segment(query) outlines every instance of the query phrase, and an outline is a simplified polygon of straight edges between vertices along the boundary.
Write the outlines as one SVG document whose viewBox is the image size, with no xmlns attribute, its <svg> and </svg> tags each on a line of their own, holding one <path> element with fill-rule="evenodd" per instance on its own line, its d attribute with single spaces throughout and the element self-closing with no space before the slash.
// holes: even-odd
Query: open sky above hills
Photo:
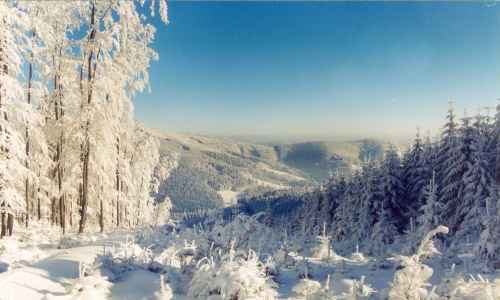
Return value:
<svg viewBox="0 0 500 300">
<path fill-rule="evenodd" d="M 221 135 L 256 135 L 334 137 L 388 136 L 393 138 L 414 134 L 416 126 L 434 130 L 442 126 L 450 97 L 455 100 L 458 114 L 466 108 L 474 115 L 480 107 L 495 106 L 500 93 L 500 6 L 485 2 L 475 3 L 424 3 L 268 2 L 171 2 L 169 6 L 171 23 L 166 27 L 159 24 L 155 46 L 161 58 L 151 68 L 151 92 L 138 95 L 136 103 L 137 117 L 148 126 L 171 131 Z"/>
</svg>

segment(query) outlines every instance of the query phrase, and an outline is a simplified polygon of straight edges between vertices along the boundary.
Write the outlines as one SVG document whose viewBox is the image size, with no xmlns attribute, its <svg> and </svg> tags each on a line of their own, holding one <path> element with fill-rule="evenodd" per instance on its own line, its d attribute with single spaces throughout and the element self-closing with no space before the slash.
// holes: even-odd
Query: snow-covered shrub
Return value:
<svg viewBox="0 0 500 300">
<path fill-rule="evenodd" d="M 144 269 L 148 269 L 153 261 L 153 254 L 150 248 L 146 247 L 142 247 L 135 243 L 131 240 L 128 239 L 118 247 L 108 248 L 104 254 L 98 258 L 104 267 L 110 270 L 114 275 L 119 276 L 124 273 L 139 268 Z"/>
<path fill-rule="evenodd" d="M 311 248 L 311 256 L 314 258 L 324 260 L 330 260 L 334 259 L 334 260 L 339 258 L 336 254 L 331 245 L 331 240 L 329 236 L 323 235 L 317 237 Z"/>
<path fill-rule="evenodd" d="M 448 227 L 440 226 L 435 229 L 427 233 L 417 250 L 416 254 L 410 257 L 404 256 L 400 256 L 401 264 L 401 269 L 396 272 L 388 293 L 388 298 L 391 300 L 413 300 L 434 299 L 433 292 L 428 291 L 428 280 L 432 277 L 433 271 L 430 267 L 420 262 L 425 257 L 440 253 L 438 252 L 431 239 L 436 235 L 440 233 L 444 234 L 448 233 Z"/>
<path fill-rule="evenodd" d="M 315 300 L 339 300 L 343 299 L 348 300 L 355 300 L 368 299 L 375 291 L 369 286 L 365 284 L 365 278 L 363 277 L 359 280 L 336 278 L 332 281 L 330 280 L 330 276 L 328 276 L 327 280 L 324 286 L 323 286 L 317 281 L 306 279 L 301 280 L 293 289 L 294 294 L 298 299 Z"/>
<path fill-rule="evenodd" d="M 104 234 L 85 234 L 83 235 L 66 235 L 62 237 L 61 238 L 59 242 L 58 248 L 61 249 L 68 249 L 91 244 L 95 243 L 98 239 L 98 235 L 102 238 L 107 236 Z"/>
<path fill-rule="evenodd" d="M 359 251 L 359 247 L 360 246 L 356 245 L 356 249 L 355 252 L 353 252 L 350 258 L 351 261 L 358 263 L 365 263 L 369 261 L 369 257 L 368 259 L 364 254 Z"/>
<path fill-rule="evenodd" d="M 155 293 L 154 298 L 156 300 L 169 300 L 173 299 L 173 293 L 169 285 L 165 285 L 164 276 L 162 275 L 164 274 L 160 275 L 160 289 L 159 291 Z"/>
<path fill-rule="evenodd" d="M 293 287 L 293 290 L 292 290 L 296 297 L 305 298 L 309 299 L 309 295 L 311 295 L 317 292 L 321 289 L 321 285 L 319 282 L 306 278 L 305 278 L 301 280 Z"/>
<path fill-rule="evenodd" d="M 249 249 L 255 249 L 259 253 L 271 253 L 278 249 L 281 243 L 282 238 L 277 233 L 267 226 L 258 221 L 258 216 L 251 217 L 243 215 L 237 215 L 230 223 L 226 224 L 219 222 L 212 227 L 207 234 L 208 239 L 215 244 L 216 247 L 227 249 L 232 241 L 235 243 L 235 248 L 244 250 Z"/>
<path fill-rule="evenodd" d="M 198 249 L 195 241 L 188 242 L 184 240 L 182 243 L 181 241 L 172 244 L 164 250 L 158 255 L 153 259 L 154 262 L 164 266 L 168 266 L 180 269 L 183 269 L 192 264 L 197 257 Z"/>
<path fill-rule="evenodd" d="M 139 229 L 136 234 L 135 238 L 137 243 L 141 245 L 149 246 L 151 245 L 157 248 L 165 247 L 168 241 L 167 236 L 172 234 L 175 230 L 175 224 L 170 223 L 159 226 L 145 226 Z"/>
<path fill-rule="evenodd" d="M 275 299 L 277 294 L 274 288 L 275 284 L 270 279 L 266 277 L 264 269 L 262 265 L 253 251 L 249 251 L 247 259 L 236 258 L 231 255 L 227 255 L 219 264 L 212 259 L 205 258 L 199 262 L 199 268 L 195 273 L 190 285 L 188 296 L 197 299 L 244 300 L 255 299 L 268 300 Z"/>
<path fill-rule="evenodd" d="M 472 277 L 469 281 L 461 278 L 453 282 L 448 295 L 441 295 L 442 297 L 446 297 L 447 299 L 460 300 L 500 300 L 500 279 L 496 279 L 495 281 L 491 282 L 487 280 L 480 276 L 476 278 Z"/>
<path fill-rule="evenodd" d="M 290 267 L 294 266 L 296 262 L 294 258 L 292 256 L 292 247 L 290 246 L 290 242 L 287 234 L 285 230 L 285 232 L 284 239 L 278 250 L 275 251 L 273 258 L 274 258 L 274 262 L 280 267 Z"/>
<path fill-rule="evenodd" d="M 14 266 L 20 263 L 24 264 L 28 263 L 32 263 L 48 256 L 50 253 L 43 250 L 42 245 L 52 244 L 56 244 L 62 234 L 59 229 L 45 222 L 32 221 L 28 230 L 25 226 L 19 226 L 16 231 L 16 234 L 12 236 L 6 236 L 0 240 L 0 260 L 3 269 Z"/>
</svg>

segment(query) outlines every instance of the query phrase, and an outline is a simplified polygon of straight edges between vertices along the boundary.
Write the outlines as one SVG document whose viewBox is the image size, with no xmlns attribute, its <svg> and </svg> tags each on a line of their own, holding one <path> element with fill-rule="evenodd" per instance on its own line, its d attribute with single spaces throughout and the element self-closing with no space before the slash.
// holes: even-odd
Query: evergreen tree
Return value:
<svg viewBox="0 0 500 300">
<path fill-rule="evenodd" d="M 500 263 L 500 196 L 499 198 L 500 192 L 499 187 L 495 185 L 491 190 L 490 205 L 488 205 L 487 219 L 485 223 L 485 227 L 481 234 L 479 242 L 476 247 L 475 252 L 479 257 L 482 257 L 490 268 L 496 269 Z"/>
<path fill-rule="evenodd" d="M 383 194 L 381 176 L 381 168 L 373 161 L 364 166 L 362 181 L 362 187 L 360 197 L 360 203 L 356 207 L 359 211 L 357 224 L 355 224 L 356 231 L 356 239 L 360 242 L 369 243 L 372 235 L 373 226 L 378 220 L 378 210 L 382 209 L 383 198 Z"/>
<path fill-rule="evenodd" d="M 330 179 L 330 181 L 327 185 L 325 193 L 327 198 L 328 204 L 327 211 L 325 217 L 325 221 L 328 226 L 331 230 L 334 226 L 335 213 L 343 199 L 344 199 L 347 188 L 347 184 L 346 180 L 344 176 L 339 177 L 335 176 Z"/>
<path fill-rule="evenodd" d="M 478 116 L 474 124 L 474 129 L 471 134 L 468 130 L 465 134 L 464 139 L 468 138 L 472 134 L 471 153 L 472 164 L 466 171 L 463 178 L 463 189 L 460 195 L 461 202 L 457 212 L 452 222 L 458 229 L 454 239 L 459 243 L 466 241 L 466 237 L 473 238 L 477 238 L 482 230 L 482 224 L 486 215 L 487 206 L 487 200 L 490 196 L 490 190 L 493 182 L 488 163 L 486 137 L 483 130 L 484 126 L 484 117 Z"/>
<path fill-rule="evenodd" d="M 407 218 L 416 218 L 419 208 L 423 203 L 423 191 L 429 179 L 429 171 L 426 162 L 426 152 L 428 146 L 423 143 L 418 130 L 417 135 L 413 144 L 409 151 L 406 153 L 404 161 L 404 177 L 403 179 L 405 191 L 405 202 L 404 204 L 407 211 Z"/>
<path fill-rule="evenodd" d="M 370 247 L 373 252 L 380 255 L 385 251 L 385 245 L 392 244 L 398 232 L 397 228 L 395 224 L 394 219 L 391 213 L 392 207 L 390 198 L 383 198 L 378 210 L 377 215 L 377 220 L 374 225 L 372 234 L 371 239 L 372 241 Z"/>
<path fill-rule="evenodd" d="M 361 204 L 362 178 L 360 172 L 355 172 L 350 180 L 346 185 L 345 193 L 339 202 L 339 205 L 335 211 L 334 220 L 334 230 L 333 235 L 336 240 L 344 240 L 357 234 L 358 231 L 356 227 L 359 221 L 359 209 Z"/>
<path fill-rule="evenodd" d="M 378 212 L 381 218 L 383 216 L 388 219 L 383 221 L 386 225 L 391 222 L 391 231 L 393 226 L 394 227 L 401 231 L 406 224 L 405 217 L 407 209 L 403 203 L 404 189 L 402 181 L 402 169 L 399 157 L 394 146 L 391 145 L 385 154 L 385 157 L 382 166 L 382 175 L 381 180 L 383 201 Z"/>
<path fill-rule="evenodd" d="M 463 124 L 459 131 L 456 129 L 456 125 L 453 125 L 454 115 L 452 110 L 450 110 L 448 123 L 444 134 L 438 159 L 438 185 L 440 189 L 440 201 L 444 208 L 441 217 L 450 228 L 450 232 L 455 232 L 457 228 L 456 217 L 457 212 L 460 205 L 464 188 L 463 176 L 471 166 L 471 157 L 472 131 L 469 118 L 462 118 Z"/>
<path fill-rule="evenodd" d="M 496 107 L 496 112 L 493 124 L 490 125 L 488 143 L 489 162 L 491 174 L 495 174 L 495 181 L 500 184 L 500 147 L 499 143 L 500 139 L 500 101 Z"/>
<path fill-rule="evenodd" d="M 420 214 L 417 219 L 417 223 L 418 227 L 416 231 L 416 236 L 414 241 L 417 245 L 425 235 L 434 228 L 435 228 L 440 224 L 439 217 L 439 213 L 442 209 L 442 205 L 438 200 L 438 189 L 435 177 L 435 173 L 433 173 L 432 178 L 428 185 L 424 188 L 424 192 L 423 192 L 425 203 L 420 209 Z"/>
<path fill-rule="evenodd" d="M 448 169 L 449 173 L 447 176 L 448 180 L 444 182 L 445 186 L 444 189 L 451 192 L 449 193 L 454 196 L 444 203 L 444 208 L 443 212 L 449 228 L 452 235 L 456 232 L 461 221 L 460 214 L 460 208 L 463 204 L 466 186 L 465 176 L 472 168 L 473 143 L 475 134 L 475 130 L 471 125 L 471 118 L 466 116 L 462 118 L 462 125 L 459 130 L 458 141 L 458 150 L 455 161 L 452 167 Z"/>
</svg>

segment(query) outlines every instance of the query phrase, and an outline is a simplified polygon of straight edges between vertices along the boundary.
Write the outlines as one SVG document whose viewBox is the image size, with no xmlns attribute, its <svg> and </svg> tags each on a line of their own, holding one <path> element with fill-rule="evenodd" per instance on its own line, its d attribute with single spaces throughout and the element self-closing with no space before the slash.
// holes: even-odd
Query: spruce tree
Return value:
<svg viewBox="0 0 500 300">
<path fill-rule="evenodd" d="M 440 153 L 438 171 L 439 176 L 440 200 L 444 207 L 441 217 L 446 223 L 452 233 L 456 232 L 458 223 L 457 214 L 463 196 L 464 186 L 463 176 L 471 166 L 471 146 L 473 133 L 469 118 L 462 118 L 463 124 L 459 131 L 455 130 L 455 134 L 445 135 L 443 139 L 442 150 Z M 447 155 L 447 157 L 442 156 Z"/>
<path fill-rule="evenodd" d="M 490 205 L 491 209 L 488 209 L 487 218 L 484 229 L 481 234 L 479 242 L 475 249 L 475 253 L 486 261 L 487 266 L 493 269 L 500 267 L 500 196 L 500 186 L 494 185 L 491 189 Z"/>
<path fill-rule="evenodd" d="M 428 185 L 424 189 L 424 193 L 423 191 L 425 201 L 424 205 L 420 209 L 420 214 L 417 220 L 418 229 L 416 230 L 417 234 L 415 241 L 417 245 L 425 235 L 434 228 L 436 228 L 440 223 L 438 215 L 442 208 L 441 204 L 438 200 L 438 190 L 435 173 L 433 173 L 432 177 Z"/>
<path fill-rule="evenodd" d="M 358 223 L 356 226 L 356 237 L 359 242 L 369 242 L 369 240 L 372 235 L 373 226 L 378 220 L 378 215 L 377 211 L 382 208 L 383 197 L 381 177 L 381 171 L 378 165 L 372 161 L 365 166 L 363 171 L 362 186 L 359 205 L 355 208 L 359 210 L 359 216 Z"/>
<path fill-rule="evenodd" d="M 389 222 L 401 231 L 406 224 L 405 217 L 407 209 L 403 203 L 404 189 L 402 181 L 402 169 L 400 160 L 397 152 L 394 146 L 391 145 L 386 152 L 382 167 L 382 176 L 381 180 L 382 188 L 382 194 L 383 202 L 380 208 L 383 212 L 379 211 L 379 215 L 387 217 L 389 220 L 383 222 Z"/>
<path fill-rule="evenodd" d="M 490 189 L 493 183 L 493 179 L 490 173 L 488 162 L 486 138 L 482 130 L 484 126 L 484 117 L 478 116 L 474 124 L 474 130 L 472 131 L 471 156 L 472 164 L 465 173 L 463 179 L 463 189 L 460 195 L 461 201 L 453 222 L 457 228 L 457 232 L 455 236 L 455 240 L 458 244 L 468 239 L 478 237 L 481 231 L 482 223 L 484 223 L 487 209 L 487 200 L 490 196 Z"/>
<path fill-rule="evenodd" d="M 419 130 L 417 134 L 414 142 L 412 146 L 405 156 L 404 162 L 403 181 L 405 192 L 405 202 L 404 204 L 407 211 L 407 218 L 414 218 L 417 216 L 419 207 L 423 204 L 423 191 L 429 179 L 428 170 L 426 164 L 426 146 L 421 139 Z"/>
</svg>

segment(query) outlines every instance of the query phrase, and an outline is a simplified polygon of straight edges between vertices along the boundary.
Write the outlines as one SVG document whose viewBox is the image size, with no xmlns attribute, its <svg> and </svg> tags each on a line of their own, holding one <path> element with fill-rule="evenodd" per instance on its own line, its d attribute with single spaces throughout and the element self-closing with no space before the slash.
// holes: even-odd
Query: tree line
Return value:
<svg viewBox="0 0 500 300">
<path fill-rule="evenodd" d="M 335 240 L 363 246 L 374 253 L 382 253 L 392 244 L 403 239 L 410 243 L 420 240 L 428 231 L 440 225 L 448 226 L 451 232 L 443 242 L 447 249 L 457 251 L 473 250 L 477 256 L 485 258 L 491 263 L 500 263 L 500 203 L 499 199 L 500 185 L 500 105 L 498 105 L 496 115 L 492 117 L 482 114 L 471 117 L 465 116 L 459 119 L 455 113 L 453 107 L 449 109 L 444 127 L 440 136 L 433 140 L 428 136 L 424 138 L 418 133 L 413 143 L 405 153 L 401 153 L 394 147 L 389 147 L 385 152 L 384 159 L 368 161 L 349 178 L 341 177 L 333 177 L 325 186 L 306 196 L 306 201 L 297 218 L 297 223 L 305 224 L 304 231 L 314 232 L 326 224 Z"/>
</svg>

